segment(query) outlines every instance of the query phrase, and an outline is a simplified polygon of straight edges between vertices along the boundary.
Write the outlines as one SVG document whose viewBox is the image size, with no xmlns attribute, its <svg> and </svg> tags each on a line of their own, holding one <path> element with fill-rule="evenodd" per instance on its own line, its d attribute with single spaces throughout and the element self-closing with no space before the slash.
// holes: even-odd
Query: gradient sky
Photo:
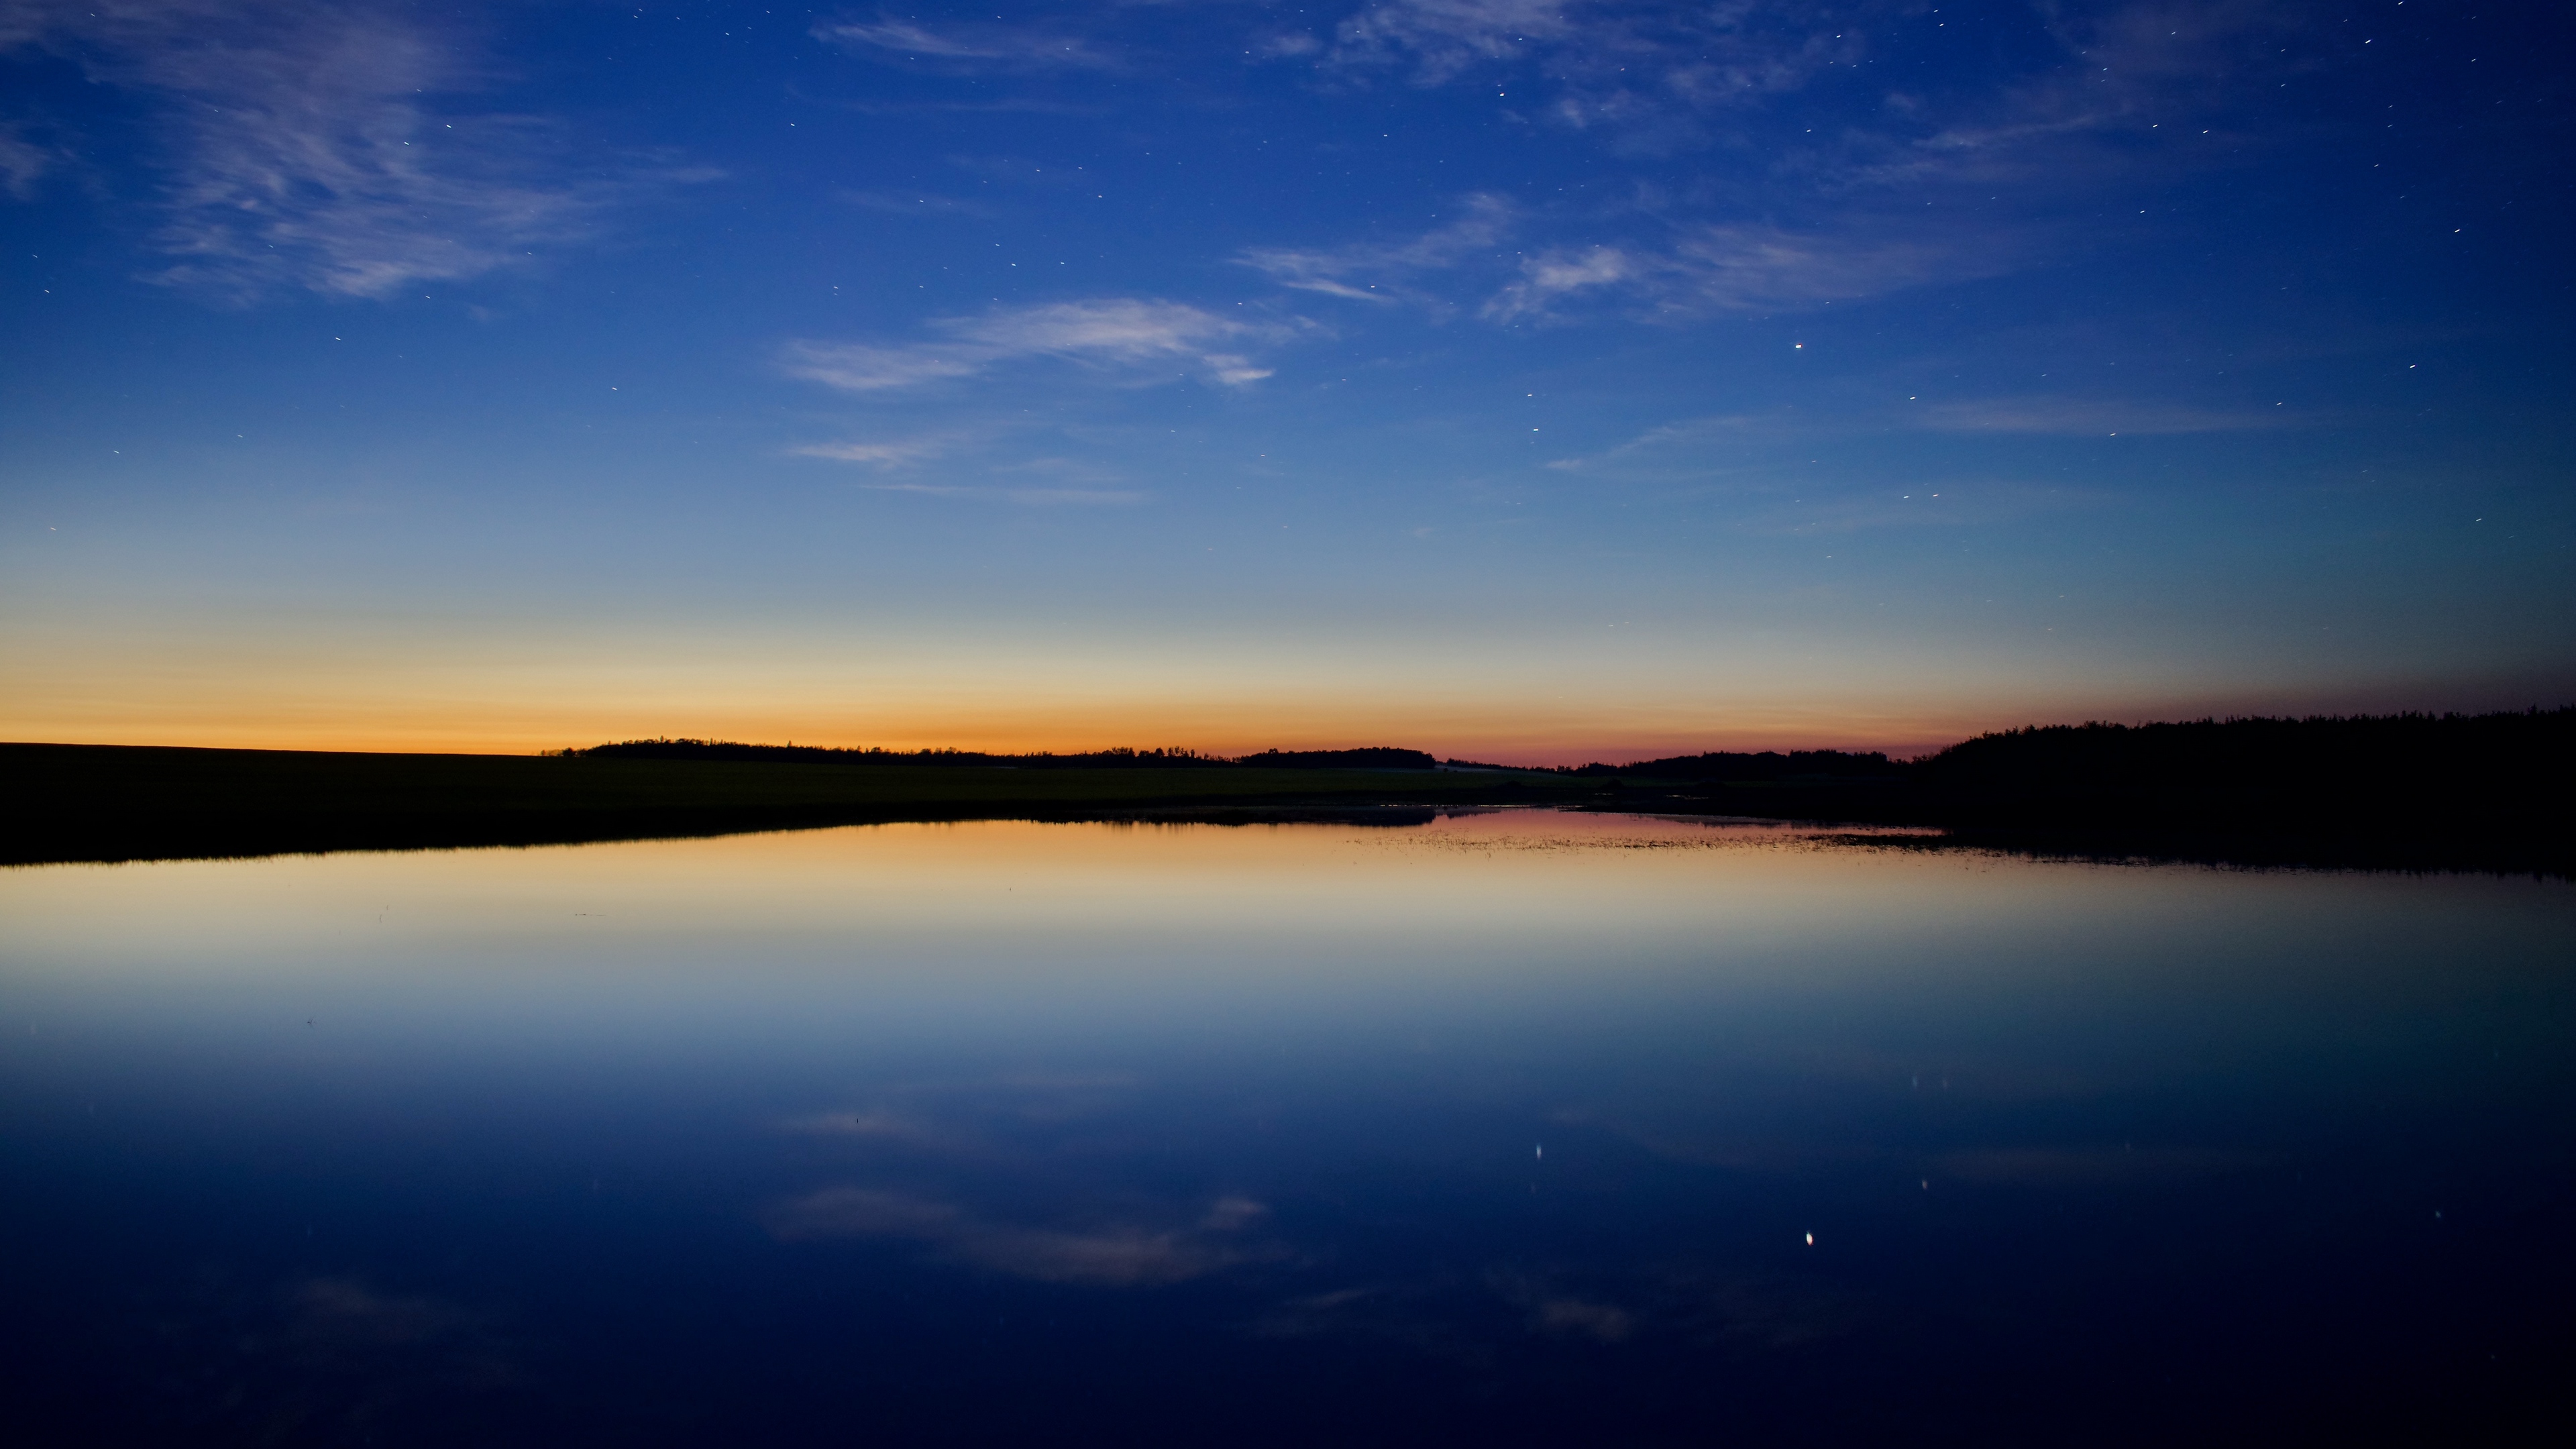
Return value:
<svg viewBox="0 0 2576 1449">
<path fill-rule="evenodd" d="M 2576 400 L 2567 7 L 2436 3 L 1213 3 L 857 8 L 1 0 L 0 738 L 105 742 L 523 750 L 658 733 L 895 746 L 1251 748 L 1386 743 L 1524 762 L 1808 744 L 1916 749 L 2027 721 L 2338 709 L 2519 707 L 2576 700 Z"/>
</svg>

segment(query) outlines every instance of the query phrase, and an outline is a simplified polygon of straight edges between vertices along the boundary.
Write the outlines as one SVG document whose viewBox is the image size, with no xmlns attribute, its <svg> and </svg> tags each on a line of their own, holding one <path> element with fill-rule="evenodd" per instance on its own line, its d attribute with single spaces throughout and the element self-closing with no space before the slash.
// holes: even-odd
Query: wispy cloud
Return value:
<svg viewBox="0 0 2576 1449">
<path fill-rule="evenodd" d="M 827 1190 L 801 1198 L 773 1216 L 773 1231 L 782 1238 L 889 1237 L 924 1242 L 979 1268 L 1040 1281 L 1111 1287 L 1159 1286 L 1199 1277 L 1229 1262 L 1228 1256 L 1177 1233 L 1121 1225 L 1086 1232 L 1021 1227 L 987 1221 L 940 1202 L 848 1187 Z"/>
<path fill-rule="evenodd" d="M 1738 112 L 1854 69 L 1885 49 L 1899 28 L 1920 28 L 1926 16 L 1917 0 L 1731 0 L 1713 5 L 1677 6 L 1650 0 L 1378 0 L 1333 27 L 1329 45 L 1312 35 L 1272 36 L 1259 49 L 1268 58 L 1304 58 L 1341 75 L 1400 69 L 1418 86 L 1491 82 L 1506 97 L 1529 111 L 1578 129 L 1673 131 L 1677 117 Z M 1937 148 L 1985 148 L 2191 97 L 2215 102 L 2232 87 L 2222 78 L 2282 49 L 2252 42 L 2314 25 L 2304 8 L 2268 0 L 2115 0 L 2039 7 L 2039 47 L 2026 51 L 2020 81 L 1983 94 L 1954 98 L 1949 117 L 1925 116 L 1922 96 L 1899 92 L 1889 98 L 1894 134 L 1938 137 Z"/>
<path fill-rule="evenodd" d="M 1325 68 L 1350 76 L 1374 69 L 1403 69 L 1418 86 L 1490 79 L 1504 99 L 1519 95 L 1533 69 L 1543 79 L 1542 90 L 1523 103 L 1526 109 L 1578 129 L 1608 128 L 1630 132 L 1672 132 L 1677 118 L 1740 106 L 1799 88 L 1839 64 L 1849 64 L 1867 53 L 1863 17 L 1887 5 L 1744 0 L 1709 6 L 1677 6 L 1616 0 L 1387 0 L 1343 21 L 1334 29 L 1332 43 L 1300 50 L 1274 45 L 1272 55 L 1312 53 Z"/>
<path fill-rule="evenodd" d="M 1226 383 L 1243 383 L 1270 375 L 1267 370 L 1250 367 L 1240 355 L 1214 350 L 1214 346 L 1259 335 L 1268 329 L 1178 303 L 1137 299 L 1110 299 L 1061 303 L 991 313 L 981 318 L 944 324 L 972 346 L 987 348 L 1000 356 L 1043 355 L 1129 366 L 1149 365 L 1177 359 L 1197 361 Z"/>
<path fill-rule="evenodd" d="M 1794 232 L 1773 226 L 1711 225 L 1686 230 L 1673 248 L 1672 269 L 1682 295 L 1701 305 L 1723 311 L 1786 310 L 1882 294 L 1937 281 L 1955 281 L 1998 274 L 2021 264 L 2020 248 L 1990 236 L 1960 237 L 1920 227 L 1899 228 L 1885 224 L 1854 228 L 1843 234 Z"/>
<path fill-rule="evenodd" d="M 1577 18 L 1578 6 L 1557 0 L 1389 0 L 1339 23 L 1329 60 L 1340 65 L 1391 64 L 1411 60 L 1421 84 L 1439 84 L 1480 63 L 1517 59 L 1539 46 L 1573 37 L 1594 17 Z"/>
<path fill-rule="evenodd" d="M 156 204 L 155 248 L 174 259 L 150 278 L 243 300 L 289 286 L 344 297 L 385 297 L 425 282 L 454 282 L 529 264 L 538 251 L 595 237 L 615 210 L 662 186 L 712 174 L 674 166 L 573 167 L 561 132 L 539 118 L 436 109 L 432 98 L 458 95 L 479 83 L 468 38 L 434 30 L 411 13 L 326 3 L 220 4 L 212 0 L 21 2 L 0 23 L 0 49 L 40 43 L 76 56 L 95 78 L 153 98 L 171 175 Z"/>
<path fill-rule="evenodd" d="M 438 1298 L 383 1294 L 359 1280 L 346 1277 L 316 1277 L 294 1285 L 287 1296 L 303 1320 L 299 1327 L 322 1336 L 397 1344 L 416 1344 L 470 1329 L 477 1316 Z"/>
<path fill-rule="evenodd" d="M 2291 408 L 2222 408 L 2138 399 L 2085 399 L 2040 395 L 1899 404 L 1896 411 L 1795 416 L 1786 412 L 1702 416 L 1659 425 L 1601 451 L 1551 460 L 1542 466 L 1564 472 L 1667 473 L 1679 462 L 1694 476 L 1706 476 L 1711 459 L 1732 458 L 1749 467 L 1775 446 L 1815 437 L 1891 427 L 1923 431 L 2084 437 L 2145 436 L 2282 430 L 2318 426 L 2316 414 Z M 1955 505 L 1967 497 L 1990 502 L 2021 485 L 1926 485 L 1902 501 L 1929 499 L 1936 489 Z"/>
<path fill-rule="evenodd" d="M 1283 286 L 1356 300 L 1383 302 L 1425 299 L 1407 283 L 1420 273 L 1452 267 L 1470 255 L 1494 247 L 1510 232 L 1515 211 L 1508 199 L 1480 192 L 1461 199 L 1462 215 L 1406 242 L 1364 243 L 1328 249 L 1254 248 L 1237 255 L 1236 262 L 1267 274 Z"/>
<path fill-rule="evenodd" d="M 1273 374 L 1237 348 L 1281 338 L 1289 328 L 1225 316 L 1185 304 L 1150 299 L 1106 298 L 993 310 L 977 317 L 943 319 L 930 324 L 938 339 L 898 345 L 797 340 L 785 347 L 781 364 L 789 374 L 846 391 L 873 392 L 974 376 L 1013 360 L 1048 358 L 1134 375 L 1179 364 L 1225 386 L 1244 386 Z"/>
<path fill-rule="evenodd" d="M 1652 457 L 1676 450 L 1779 437 L 1783 430 L 1782 420 L 1772 416 L 1720 415 L 1678 420 L 1652 428 L 1596 454 L 1551 460 L 1543 466 L 1556 470 L 1578 472 L 1605 465 Z"/>
<path fill-rule="evenodd" d="M 1546 314 L 1556 303 L 1581 293 L 1639 283 L 1667 267 L 1618 247 L 1595 246 L 1578 250 L 1560 248 L 1523 260 L 1520 278 L 1487 303 L 1482 313 L 1491 320 L 1512 320 L 1526 316 Z"/>
<path fill-rule="evenodd" d="M 982 1270 L 1047 1282 L 1115 1288 L 1155 1287 L 1186 1281 L 1265 1253 L 1241 1243 L 1239 1235 L 1267 1214 L 1263 1205 L 1241 1198 L 1220 1199 L 1194 1222 L 1179 1226 L 1106 1221 L 1073 1228 L 1028 1226 L 993 1219 L 949 1202 L 905 1193 L 858 1187 L 835 1187 L 807 1194 L 780 1204 L 768 1214 L 767 1225 L 774 1236 L 789 1241 L 873 1238 L 916 1242 Z"/>
<path fill-rule="evenodd" d="M 1141 491 L 1129 490 L 1057 488 L 1023 488 L 1002 490 L 1002 496 L 1011 502 L 1033 506 L 1129 506 L 1147 501 L 1149 495 Z"/>
<path fill-rule="evenodd" d="M 1640 1321 L 1634 1311 L 1614 1304 L 1570 1295 L 1556 1290 L 1542 1279 L 1521 1271 L 1497 1269 L 1487 1275 L 1488 1284 L 1500 1298 L 1524 1311 L 1531 1330 L 1557 1335 L 1589 1337 L 1603 1343 L 1623 1342 L 1636 1332 Z"/>
<path fill-rule="evenodd" d="M 1935 22 L 1910 0 L 1741 0 L 1695 8 L 1622 0 L 1382 0 L 1340 22 L 1326 43 L 1266 46 L 1264 55 L 1302 58 L 1347 82 L 1396 73 L 1421 86 L 1491 86 L 1505 113 L 1599 134 L 1614 152 L 1727 143 L 1762 163 L 1709 169 L 1690 196 L 1639 197 L 1632 211 L 1594 210 L 1590 237 L 1563 235 L 1567 214 L 1522 213 L 1515 234 L 1540 239 L 1483 312 L 1498 322 L 1572 317 L 1588 306 L 1656 318 L 1790 310 L 2005 273 L 2054 253 L 2098 216 L 2101 198 L 2162 173 L 2233 164 L 2243 147 L 2191 144 L 2256 83 L 2307 64 L 2276 43 L 2314 20 L 2275 0 L 2138 0 L 2046 7 L 2024 44 L 1928 90 L 1888 90 L 1875 118 L 1851 114 L 1823 135 L 1803 108 L 1779 105 L 1782 96 L 1871 74 L 1858 67 Z M 1383 298 L 1391 288 L 1366 249 L 1274 249 L 1241 255 L 1287 284 L 1339 296 Z"/>
<path fill-rule="evenodd" d="M 874 21 L 830 20 L 816 22 L 809 33 L 822 42 L 881 61 L 926 61 L 947 66 L 997 66 L 1016 69 L 1067 68 L 1106 69 L 1117 66 L 1117 58 L 1101 51 L 1085 38 L 1067 33 L 1015 27 L 997 23 L 962 25 L 933 30 L 914 21 L 881 13 Z"/>
<path fill-rule="evenodd" d="M 34 195 L 37 182 L 57 165 L 61 158 L 56 150 L 30 139 L 27 127 L 22 123 L 0 124 L 0 188 L 16 199 L 26 199 Z"/>
<path fill-rule="evenodd" d="M 2245 95 L 2318 64 L 2307 46 L 2294 59 L 2285 40 L 2314 25 L 2313 12 L 2260 0 L 2143 0 L 2050 11 L 2044 28 L 2054 60 L 1989 90 L 1935 104 L 1903 91 L 1890 95 L 1886 129 L 1845 137 L 1841 157 L 1820 159 L 1824 179 L 1853 187 L 1953 186 L 1972 191 L 2032 185 L 2051 192 L 2133 183 L 2141 176 L 2236 163 L 2250 150 L 2244 137 L 2232 135 L 2225 145 L 2193 147 L 2184 140 L 2204 127 L 2225 132 L 2223 117 Z"/>
<path fill-rule="evenodd" d="M 1128 486 L 1120 473 L 1073 459 L 1040 456 L 1014 463 L 982 465 L 981 471 L 996 478 L 1033 480 L 980 484 L 951 481 L 960 470 L 954 465 L 940 470 L 937 482 L 917 478 L 859 484 L 865 490 L 1006 503 L 1034 507 L 1120 507 L 1145 503 L 1152 495 Z M 898 473 L 989 441 L 993 432 L 1009 430 L 1009 423 L 971 433 L 958 432 L 896 439 L 852 440 L 804 444 L 785 450 L 791 456 L 859 465 L 883 474 Z M 879 1135 L 892 1134 L 899 1119 L 878 1112 L 857 1114 L 825 1114 L 793 1129 L 846 1134 L 856 1130 Z"/>
<path fill-rule="evenodd" d="M 910 347 L 884 347 L 866 344 L 796 340 L 785 345 L 780 365 L 790 374 L 845 391 L 864 392 L 913 386 L 932 381 L 966 377 L 982 371 L 995 357 L 929 344 Z"/>
<path fill-rule="evenodd" d="M 2027 250 L 2027 240 L 1916 229 L 1911 235 L 1891 235 L 1896 229 L 1849 220 L 1839 232 L 1800 232 L 1772 225 L 1708 224 L 1685 226 L 1650 244 L 1551 249 L 1523 260 L 1520 276 L 1486 304 L 1483 315 L 1498 321 L 1543 318 L 1586 295 L 1606 296 L 1668 316 L 1796 311 L 1893 292 L 1920 285 L 1997 275 L 2020 264 Z"/>
<path fill-rule="evenodd" d="M 1132 1100 L 1135 1080 L 1123 1074 L 1036 1072 L 992 1078 L 917 1082 L 893 1088 L 885 1100 L 799 1116 L 778 1124 L 784 1130 L 869 1163 L 830 1185 L 772 1202 L 761 1219 L 774 1238 L 791 1242 L 862 1240 L 913 1244 L 937 1256 L 975 1269 L 1045 1282 L 1107 1288 L 1149 1288 L 1200 1278 L 1236 1264 L 1277 1259 L 1283 1249 L 1265 1235 L 1271 1212 L 1264 1203 L 1235 1191 L 1157 1200 L 1105 1185 L 1097 1175 L 1100 1123 Z"/>
<path fill-rule="evenodd" d="M 2221 408 L 2143 401 L 2084 399 L 2048 396 L 2020 396 L 1977 399 L 1926 405 L 1910 419 L 1915 426 L 1938 431 L 2083 436 L 2138 436 L 2274 430 L 2311 426 L 2315 419 L 2285 406 L 2268 409 Z"/>
<path fill-rule="evenodd" d="M 942 497 L 996 501 L 1036 507 L 1132 506 L 1149 500 L 1150 495 L 1138 490 L 1081 488 L 1005 488 L 912 483 L 862 485 L 873 491 L 900 492 Z"/>
<path fill-rule="evenodd" d="M 872 490 L 910 492 L 936 496 L 1006 502 L 1031 507 L 1118 507 L 1145 503 L 1151 495 L 1132 487 L 1117 486 L 1125 480 L 1115 471 L 1062 457 L 1042 457 L 993 467 L 989 471 L 996 476 L 1032 475 L 1045 481 L 978 485 L 906 482 L 861 485 Z"/>
<path fill-rule="evenodd" d="M 804 457 L 875 466 L 882 469 L 910 465 L 940 456 L 954 443 L 954 437 L 939 436 L 886 441 L 848 441 L 808 444 L 789 449 L 791 456 Z"/>
</svg>

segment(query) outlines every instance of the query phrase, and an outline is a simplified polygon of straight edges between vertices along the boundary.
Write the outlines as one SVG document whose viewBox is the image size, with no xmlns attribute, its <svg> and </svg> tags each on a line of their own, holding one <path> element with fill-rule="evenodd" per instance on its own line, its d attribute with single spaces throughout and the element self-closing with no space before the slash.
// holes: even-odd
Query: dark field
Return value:
<svg viewBox="0 0 2576 1449">
<path fill-rule="evenodd" d="M 251 856 L 282 853 L 568 843 L 888 821 L 1010 817 L 1065 819 L 1144 809 L 1549 802 L 1599 794 L 1597 783 L 1532 776 L 1411 771 L 1221 768 L 1035 769 L 424 754 L 379 754 L 34 744 L 0 744 L 0 771 L 9 803 L 0 864 Z"/>
</svg>

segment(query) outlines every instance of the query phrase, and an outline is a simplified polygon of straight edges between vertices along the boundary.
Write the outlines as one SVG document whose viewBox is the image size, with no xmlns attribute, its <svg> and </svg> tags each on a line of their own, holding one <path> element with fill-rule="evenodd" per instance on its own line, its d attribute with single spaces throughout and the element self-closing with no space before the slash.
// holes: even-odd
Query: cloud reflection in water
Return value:
<svg viewBox="0 0 2576 1449">
<path fill-rule="evenodd" d="M 796 1437 L 826 1397 L 895 1440 L 933 1438 L 963 1413 L 997 1442 L 1036 1434 L 1008 1406 L 1100 1394 L 1097 1424 L 1181 1413 L 1250 1442 L 1315 1443 L 1351 1420 L 1311 1386 L 1383 1375 L 1451 1429 L 1653 1440 L 1726 1422 L 1778 1443 L 1819 1384 L 1860 1406 L 1979 1394 L 2069 1430 L 2098 1399 L 2061 1388 L 2304 1373 L 2257 1347 L 2316 1342 L 2345 1364 L 2423 1363 L 2422 1334 L 2549 1333 L 2529 1312 L 2559 1219 L 2529 1144 L 2563 1138 L 2573 913 L 2563 884 L 2096 866 L 1853 848 L 1790 829 L 1504 813 L 1412 827 L 904 825 L 606 847 L 0 872 L 0 1127 L 30 1190 L 0 1200 L 0 1229 L 46 1253 L 0 1259 L 20 1300 L 77 1304 L 105 1327 L 17 1348 L 61 1377 L 229 1384 L 275 1422 L 437 1428 L 462 1443 L 503 1422 L 560 1429 L 609 1404 L 640 1441 L 745 1428 L 685 1419 L 685 1404 L 777 1405 L 766 1437 Z M 223 1436 L 249 1421 L 212 1398 L 167 1416 L 172 1441 Z M 227 1263 L 221 1291 L 186 1287 L 202 1261 Z"/>
</svg>

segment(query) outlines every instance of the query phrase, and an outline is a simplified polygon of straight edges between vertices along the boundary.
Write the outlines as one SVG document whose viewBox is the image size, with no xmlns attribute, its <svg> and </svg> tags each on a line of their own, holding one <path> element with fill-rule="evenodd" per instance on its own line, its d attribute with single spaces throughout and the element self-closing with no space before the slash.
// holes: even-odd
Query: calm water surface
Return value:
<svg viewBox="0 0 2576 1449">
<path fill-rule="evenodd" d="M 1509 811 L 1414 827 L 947 824 L 548 849 L 0 872 L 0 1275 L 12 1442 L 503 1444 L 564 1442 L 2117 1443 L 2191 1440 L 2568 1442 L 2576 1355 L 2576 892 L 2563 882 L 2056 864 L 1826 843 L 1783 828 Z"/>
</svg>

